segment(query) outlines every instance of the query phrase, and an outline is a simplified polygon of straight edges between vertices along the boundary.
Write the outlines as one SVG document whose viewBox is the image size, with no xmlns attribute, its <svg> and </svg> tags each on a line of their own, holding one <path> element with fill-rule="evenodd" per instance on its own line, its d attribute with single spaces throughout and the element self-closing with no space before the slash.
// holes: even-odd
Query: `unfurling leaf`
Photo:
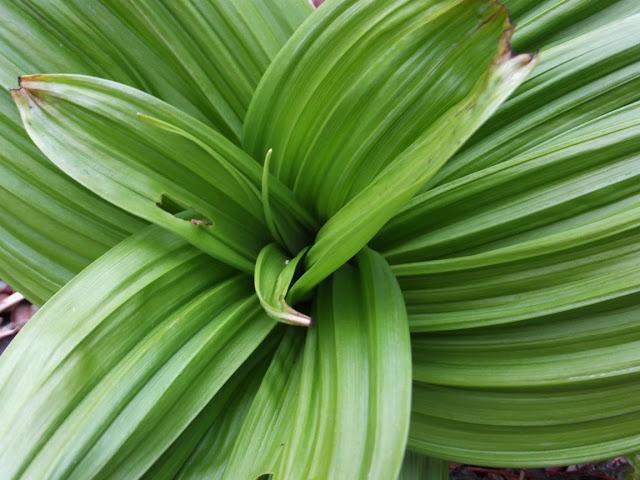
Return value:
<svg viewBox="0 0 640 480">
<path fill-rule="evenodd" d="M 295 310 L 286 303 L 286 296 L 298 265 L 307 250 L 302 250 L 294 259 L 288 259 L 275 244 L 270 244 L 263 249 L 258 256 L 254 276 L 254 285 L 257 296 L 266 313 L 273 318 L 279 321 L 293 325 L 306 326 L 311 325 L 311 317 Z"/>
<path fill-rule="evenodd" d="M 225 479 L 256 478 L 261 474 L 272 473 L 276 479 L 301 478 L 396 478 L 401 468 L 408 427 L 411 390 L 411 375 L 409 333 L 405 309 L 397 283 L 384 259 L 374 252 L 366 250 L 357 256 L 356 267 L 345 266 L 321 285 L 313 307 L 314 323 L 309 329 L 290 332 L 284 339 L 247 416 L 225 474 Z M 247 447 L 254 453 L 247 459 Z"/>
</svg>

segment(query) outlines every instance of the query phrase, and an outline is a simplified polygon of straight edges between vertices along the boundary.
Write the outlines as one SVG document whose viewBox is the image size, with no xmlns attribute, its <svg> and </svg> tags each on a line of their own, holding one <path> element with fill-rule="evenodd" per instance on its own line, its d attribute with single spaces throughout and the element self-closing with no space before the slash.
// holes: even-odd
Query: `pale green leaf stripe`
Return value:
<svg viewBox="0 0 640 480">
<path fill-rule="evenodd" d="M 263 73 L 282 46 L 297 27 L 311 12 L 311 5 L 305 0 L 190 0 L 181 2 L 148 0 L 137 1 L 121 0 L 108 0 L 104 3 L 122 22 L 138 33 L 148 46 L 173 69 L 173 74 L 190 87 L 189 95 L 194 96 L 194 104 L 205 110 L 206 118 L 237 143 L 241 135 L 244 118 L 254 91 Z"/>
<path fill-rule="evenodd" d="M 276 244 L 269 244 L 261 250 L 256 261 L 254 276 L 254 287 L 259 300 L 263 308 L 268 315 L 278 321 L 292 325 L 307 326 L 311 325 L 311 318 L 307 315 L 297 311 L 287 304 L 285 299 L 297 267 L 306 251 L 302 250 L 295 258 L 289 259 L 279 248 Z"/>
<path fill-rule="evenodd" d="M 639 246 L 640 208 L 640 185 L 638 181 L 640 140 L 640 19 L 637 15 L 551 48 L 532 77 L 479 132 L 470 145 L 447 165 L 451 178 L 417 197 L 387 225 L 373 244 L 391 262 L 405 293 L 414 331 L 456 329 L 526 320 L 596 304 L 634 294 L 640 286 L 640 273 L 636 259 Z"/>
<path fill-rule="evenodd" d="M 283 338 L 264 378 L 234 441 L 232 449 L 224 463 L 222 479 L 231 480 L 242 478 L 254 479 L 266 472 L 274 472 L 291 435 L 291 427 L 301 379 L 302 357 L 304 342 L 304 331 L 297 329 L 288 329 Z M 313 417 L 313 412 L 308 413 Z"/>
<path fill-rule="evenodd" d="M 625 378 L 640 372 L 640 330 L 635 323 L 640 309 L 637 305 L 639 295 L 635 294 L 617 301 L 538 318 L 532 323 L 520 323 L 500 328 L 486 328 L 427 336 L 415 335 L 413 339 L 414 378 L 426 382 L 447 385 L 482 387 L 531 387 L 555 385 L 563 386 L 586 382 Z"/>
<path fill-rule="evenodd" d="M 31 2 L 4 2 L 0 6 L 0 83 L 5 88 L 15 88 L 17 75 L 41 72 L 85 73 L 110 78 L 145 90 L 222 129 L 234 120 L 218 118 L 204 91 L 227 91 L 230 86 L 246 86 L 236 94 L 242 104 L 247 105 L 262 73 L 278 50 L 310 10 L 306 1 L 268 0 L 259 2 L 218 0 L 182 3 L 190 8 L 181 10 L 186 18 L 196 10 L 204 13 L 197 24 L 181 23 L 178 33 L 201 45 L 208 46 L 214 37 L 219 40 L 215 49 L 207 48 L 207 69 L 210 85 L 195 84 L 194 79 L 175 73 L 181 69 L 167 52 L 166 38 L 149 38 L 118 19 L 112 3 L 93 0 L 48 0 Z M 14 144 L 21 145 L 27 137 L 23 130 L 14 128 L 15 108 L 8 96 L 1 98 L 0 151 L 9 153 L 0 157 L 0 193 L 4 207 L 0 225 L 5 242 L 0 251 L 0 276 L 38 303 L 42 303 L 92 260 L 140 226 L 141 222 L 87 192 L 55 169 L 48 167 L 48 161 L 32 146 L 25 146 L 20 153 L 13 153 Z M 178 48 L 178 38 L 171 37 L 171 47 Z M 24 200 L 27 196 L 39 200 L 27 204 Z M 239 71 L 245 72 L 245 79 L 239 80 Z M 72 241 L 67 240 L 74 232 L 78 233 Z M 232 43 L 220 45 L 220 38 Z M 220 9 L 220 16 L 210 13 Z M 214 76 L 209 67 L 217 69 Z M 252 91 L 245 90 L 250 82 Z"/>
<path fill-rule="evenodd" d="M 66 173 L 99 195 L 131 213 L 168 228 L 220 260 L 248 272 L 252 271 L 255 257 L 268 238 L 259 193 L 248 179 L 241 174 L 238 165 L 253 163 L 250 158 L 219 134 L 209 129 L 211 150 L 206 150 L 190 140 L 166 132 L 139 119 L 138 112 L 162 119 L 175 119 L 181 123 L 198 122 L 165 103 L 140 91 L 112 82 L 91 77 L 59 75 L 35 75 L 21 78 L 21 89 L 12 92 L 29 135 L 43 152 Z M 194 220 L 177 218 L 161 206 L 167 200 L 195 213 Z M 193 128 L 208 128 L 201 123 Z"/>
<path fill-rule="evenodd" d="M 477 2 L 471 7 L 462 1 L 397 0 L 392 2 L 350 1 L 329 3 L 303 24 L 279 54 L 261 82 L 248 113 L 244 134 L 244 144 L 254 156 L 262 158 L 268 149 L 273 149 L 272 164 L 275 175 L 291 188 L 305 206 L 327 221 L 305 259 L 307 271 L 291 290 L 291 301 L 302 298 L 324 278 L 358 252 L 375 234 L 422 186 L 524 78 L 533 65 L 530 55 L 511 57 L 506 47 L 508 26 L 505 10 L 492 1 Z M 388 50 L 390 38 L 399 48 Z"/>
<path fill-rule="evenodd" d="M 366 250 L 357 257 L 357 267 L 345 266 L 319 287 L 313 310 L 317 322 L 307 330 L 292 329 L 287 332 L 269 369 L 247 416 L 225 471 L 224 479 L 257 478 L 260 474 L 273 473 L 275 479 L 306 478 L 396 478 L 401 468 L 408 425 L 411 385 L 411 373 L 408 327 L 400 290 L 387 265 L 379 254 Z"/>
<path fill-rule="evenodd" d="M 257 347 L 275 324 L 263 314 L 252 292 L 249 278 L 232 273 L 229 268 L 213 261 L 175 236 L 156 227 L 151 227 L 113 249 L 71 282 L 38 313 L 0 359 L 0 399 L 4 406 L 0 432 L 0 467 L 7 478 L 137 478 L 154 463 Z"/>
<path fill-rule="evenodd" d="M 142 478 L 149 480 L 200 479 L 219 480 L 224 472 L 231 451 L 266 370 L 271 360 L 274 347 L 282 335 L 276 334 L 269 337 L 233 375 L 224 386 L 209 403 L 145 474 Z"/>
<path fill-rule="evenodd" d="M 514 23 L 517 27 L 512 44 L 516 50 L 525 50 L 538 49 L 553 42 L 570 38 L 594 29 L 604 24 L 624 18 L 634 13 L 640 12 L 640 4 L 635 0 L 610 0 L 604 1 L 582 0 L 503 0 L 503 4 L 509 9 Z"/>
<path fill-rule="evenodd" d="M 501 467 L 540 467 L 598 461 L 636 451 L 640 446 L 640 413 L 637 402 L 637 379 L 629 378 L 620 382 L 570 389 L 504 391 L 443 388 L 414 383 L 414 404 L 417 408 L 412 416 L 409 446 L 417 451 L 453 461 Z"/>
<path fill-rule="evenodd" d="M 311 11 L 307 2 L 295 0 L 191 0 L 179 2 L 124 2 L 117 0 L 39 0 L 32 2 L 6 2 L 0 6 L 0 16 L 5 20 L 0 27 L 0 59 L 4 68 L 0 70 L 0 78 L 5 88 L 13 87 L 18 75 L 37 73 L 83 73 L 115 80 L 144 90 L 210 123 L 223 132 L 232 134 L 239 126 L 243 116 L 229 108 L 229 94 L 246 109 L 257 83 L 272 59 L 295 29 Z"/>
<path fill-rule="evenodd" d="M 14 104 L 8 94 L 0 93 L 0 217 L 0 277 L 37 304 L 41 304 L 83 268 L 113 245 L 143 226 L 143 222 L 102 200 L 59 172 L 35 147 L 24 130 Z"/>
</svg>

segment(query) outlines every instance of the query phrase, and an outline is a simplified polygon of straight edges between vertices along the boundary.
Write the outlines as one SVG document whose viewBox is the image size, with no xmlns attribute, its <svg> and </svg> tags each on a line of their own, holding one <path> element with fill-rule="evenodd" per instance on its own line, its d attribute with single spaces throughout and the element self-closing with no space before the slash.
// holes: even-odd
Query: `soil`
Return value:
<svg viewBox="0 0 640 480">
<path fill-rule="evenodd" d="M 618 457 L 605 462 L 540 469 L 496 469 L 465 465 L 450 465 L 450 479 L 455 480 L 638 480 L 632 461 L 624 457 Z"/>
</svg>

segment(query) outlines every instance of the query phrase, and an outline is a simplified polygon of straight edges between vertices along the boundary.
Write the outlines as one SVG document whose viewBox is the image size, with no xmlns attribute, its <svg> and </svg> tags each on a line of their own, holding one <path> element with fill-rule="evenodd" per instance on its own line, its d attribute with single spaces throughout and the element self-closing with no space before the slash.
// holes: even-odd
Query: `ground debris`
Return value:
<svg viewBox="0 0 640 480">
<path fill-rule="evenodd" d="M 0 281 L 0 354 L 4 351 L 14 337 L 33 315 L 38 308 L 26 301 L 22 295 L 14 291 L 4 282 Z"/>
<path fill-rule="evenodd" d="M 455 480 L 632 480 L 636 479 L 635 469 L 629 459 L 622 457 L 617 457 L 605 462 L 575 465 L 564 467 L 559 467 L 532 469 L 503 469 L 479 467 L 475 466 L 454 464 L 450 465 L 450 479 Z"/>
</svg>

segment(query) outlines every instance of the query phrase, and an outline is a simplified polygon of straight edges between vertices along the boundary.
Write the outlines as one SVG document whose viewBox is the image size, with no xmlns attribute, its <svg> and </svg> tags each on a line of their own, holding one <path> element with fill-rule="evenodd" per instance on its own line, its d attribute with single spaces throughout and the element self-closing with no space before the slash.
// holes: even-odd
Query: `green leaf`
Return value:
<svg viewBox="0 0 640 480">
<path fill-rule="evenodd" d="M 603 2 L 588 0 L 505 0 L 501 2 L 507 7 L 517 28 L 513 40 L 513 46 L 517 51 L 524 50 L 538 49 L 553 42 L 570 38 L 594 29 L 607 23 L 624 18 L 640 11 L 640 5 L 634 0 L 610 0 Z"/>
<path fill-rule="evenodd" d="M 0 15 L 5 21 L 0 29 L 0 78 L 5 88 L 13 87 L 16 76 L 42 72 L 79 73 L 103 77 L 141 89 L 162 99 L 213 125 L 224 133 L 238 136 L 243 115 L 259 80 L 273 58 L 295 29 L 312 10 L 303 0 L 264 0 L 259 2 L 240 0 L 203 0 L 182 2 L 179 6 L 171 3 L 82 0 L 53 0 L 25 3 L 6 3 L 0 7 Z"/>
<path fill-rule="evenodd" d="M 142 478 L 150 480 L 167 480 L 195 478 L 220 479 L 223 473 L 233 446 L 244 420 L 261 383 L 264 372 L 270 361 L 270 356 L 273 352 L 273 340 L 277 340 L 282 335 L 272 335 L 256 350 L 240 369 L 238 369 L 219 392 L 145 474 Z"/>
<path fill-rule="evenodd" d="M 421 140 L 445 113 L 468 98 L 473 89 L 485 78 L 495 57 L 506 54 L 503 33 L 506 26 L 506 11 L 490 1 L 479 1 L 471 8 L 459 1 L 401 0 L 385 2 L 347 0 L 325 4 L 296 31 L 264 76 L 253 99 L 246 121 L 243 143 L 256 158 L 263 158 L 269 148 L 273 148 L 272 169 L 283 182 L 291 187 L 303 202 L 325 220 L 329 218 L 365 187 L 404 151 Z M 388 49 L 389 41 L 395 41 L 398 48 Z"/>
<path fill-rule="evenodd" d="M 373 251 L 365 250 L 357 258 L 357 268 L 346 266 L 320 287 L 314 302 L 315 326 L 308 330 L 302 362 L 301 381 L 291 427 L 291 438 L 285 443 L 282 459 L 276 470 L 276 478 L 366 478 L 395 478 L 399 473 L 403 457 L 410 403 L 411 372 L 408 328 L 404 306 L 398 285 L 384 259 Z"/>
<path fill-rule="evenodd" d="M 285 298 L 297 267 L 306 251 L 302 249 L 297 256 L 289 260 L 275 244 L 270 244 L 262 249 L 256 261 L 254 276 L 254 284 L 256 293 L 264 310 L 268 315 L 278 321 L 294 325 L 309 326 L 312 322 L 310 317 L 292 308 L 286 303 Z"/>
<path fill-rule="evenodd" d="M 300 329 L 287 329 L 274 356 L 246 415 L 230 453 L 225 463 L 223 478 L 230 480 L 245 478 L 255 479 L 265 472 L 274 472 L 285 446 L 292 433 L 293 412 L 297 402 L 302 364 L 302 355 L 304 344 L 304 334 Z"/>
<path fill-rule="evenodd" d="M 640 147 L 640 56 L 639 15 L 551 48 L 537 71 L 489 122 L 489 129 L 481 128 L 475 141 L 449 163 L 434 188 L 416 197 L 385 228 L 372 245 L 384 252 L 403 286 L 414 331 L 456 329 L 527 320 L 597 304 L 631 294 L 638 289 L 640 277 L 635 261 L 640 223 L 639 183 L 637 177 Z"/>
<path fill-rule="evenodd" d="M 8 96 L 0 95 L 0 239 L 0 277 L 29 298 L 34 303 L 41 304 L 66 283 L 78 272 L 116 243 L 143 226 L 143 222 L 110 205 L 59 172 L 34 146 L 23 129 L 13 103 Z"/>
<path fill-rule="evenodd" d="M 144 90 L 223 130 L 238 121 L 236 111 L 226 118 L 220 104 L 211 104 L 216 92 L 234 91 L 234 97 L 245 109 L 264 70 L 291 33 L 311 10 L 303 0 L 267 0 L 259 2 L 239 0 L 206 0 L 184 3 L 180 9 L 165 4 L 162 10 L 172 9 L 172 19 L 163 14 L 163 23 L 154 22 L 153 27 L 163 35 L 154 35 L 141 25 L 137 13 L 147 7 L 139 2 L 123 4 L 93 0 L 52 0 L 43 2 L 4 2 L 0 8 L 0 84 L 5 88 L 15 87 L 16 76 L 37 72 L 83 73 L 109 78 Z M 88 192 L 56 169 L 28 142 L 24 129 L 16 127 L 15 108 L 8 96 L 0 96 L 0 202 L 3 206 L 0 219 L 0 230 L 4 241 L 0 248 L 0 275 L 38 304 L 42 303 L 85 266 L 123 238 L 143 226 L 141 222 Z M 192 50 L 189 58 L 176 58 L 172 52 L 181 53 L 195 44 L 207 51 L 206 56 Z M 206 73 L 207 85 L 202 75 L 189 75 L 197 69 Z M 196 22 L 189 22 L 196 12 Z M 35 199 L 28 204 L 23 198 Z"/>
<path fill-rule="evenodd" d="M 441 171 L 433 183 L 450 181 L 510 159 L 517 155 L 558 143 L 569 135 L 574 135 L 574 130 L 632 103 L 638 99 L 637 76 L 640 36 L 638 29 L 640 22 L 640 13 L 611 23 L 580 36 L 546 48 L 541 53 L 541 62 L 532 75 Z"/>
<path fill-rule="evenodd" d="M 629 377 L 613 382 L 549 389 L 520 389 L 516 390 L 455 388 L 414 383 L 413 411 L 409 444 L 413 450 L 459 462 L 500 467 L 544 467 L 598 461 L 636 451 L 640 443 L 640 413 L 637 400 L 639 391 L 637 379 Z"/>
<path fill-rule="evenodd" d="M 276 323 L 263 314 L 251 290 L 250 279 L 209 258 L 170 233 L 152 227 L 120 244 L 98 260 L 66 286 L 31 320 L 0 359 L 0 400 L 3 405 L 3 416 L 0 422 L 0 468 L 8 477 L 61 478 L 137 478 L 152 465 L 217 393 L 231 376 L 261 343 Z"/>
<path fill-rule="evenodd" d="M 506 11 L 494 2 L 476 2 L 472 7 L 461 1 L 397 0 L 391 2 L 351 1 L 325 4 L 299 28 L 279 54 L 261 82 L 247 114 L 243 143 L 255 158 L 263 158 L 268 149 L 274 149 L 271 163 L 274 174 L 294 191 L 305 206 L 326 222 L 306 258 L 306 273 L 292 290 L 291 301 L 305 296 L 324 278 L 358 252 L 396 211 L 402 207 L 527 75 L 533 64 L 529 55 L 511 57 L 506 46 L 508 25 Z M 398 48 L 388 49 L 391 40 Z"/>
<path fill-rule="evenodd" d="M 36 75 L 21 78 L 21 88 L 13 93 L 27 131 L 38 147 L 55 163 L 72 177 L 109 201 L 134 214 L 171 230 L 218 259 L 250 273 L 258 252 L 268 239 L 259 192 L 241 170 L 254 163 L 248 156 L 215 131 L 208 128 L 210 150 L 178 135 L 169 135 L 163 130 L 139 120 L 138 113 L 180 124 L 196 123 L 196 129 L 207 129 L 205 125 L 155 98 L 123 85 L 90 77 L 63 75 Z M 166 200 L 176 203 L 181 209 L 195 211 L 191 218 L 177 218 L 163 206 Z"/>
<path fill-rule="evenodd" d="M 640 208 L 638 187 L 640 38 L 637 34 L 640 16 L 635 15 L 542 50 L 542 63 L 519 89 L 417 196 L 386 227 L 371 244 L 383 252 L 402 286 L 413 332 L 432 332 L 413 335 L 414 395 L 409 447 L 424 454 L 459 462 L 494 466 L 530 467 L 582 463 L 639 449 L 636 373 L 640 367 L 636 321 L 640 275 L 636 262 L 640 243 Z"/>
<path fill-rule="evenodd" d="M 399 288 L 383 258 L 374 252 L 366 250 L 357 257 L 357 268 L 347 265 L 334 274 L 331 279 L 321 285 L 314 303 L 314 318 L 318 320 L 307 331 L 293 330 L 286 335 L 262 384 L 241 431 L 224 478 L 256 478 L 259 474 L 273 473 L 275 478 L 396 478 L 401 467 L 409 421 L 411 385 L 411 372 L 409 334 L 405 310 Z M 302 350 L 299 345 L 305 332 L 307 336 Z"/>
<path fill-rule="evenodd" d="M 554 254 L 545 254 L 511 263 L 448 273 L 422 274 L 415 272 L 413 276 L 399 278 L 408 307 L 413 331 L 425 331 L 448 330 L 527 321 L 557 313 L 569 312 L 582 308 L 598 308 L 599 304 L 628 296 L 640 291 L 640 271 L 636 262 L 640 244 L 640 233 L 637 227 L 624 233 Z"/>
<path fill-rule="evenodd" d="M 634 322 L 640 310 L 636 304 L 640 295 L 636 293 L 623 298 L 547 316 L 541 314 L 535 318 L 535 322 L 519 322 L 501 327 L 479 328 L 434 335 L 413 335 L 414 378 L 424 382 L 455 386 L 522 388 L 553 386 L 567 386 L 593 380 L 617 379 L 633 375 L 640 371 L 640 354 L 638 350 L 640 331 Z"/>
<path fill-rule="evenodd" d="M 260 79 L 272 60 L 294 31 L 311 12 L 310 4 L 303 0 L 220 0 L 173 2 L 111 0 L 107 6 L 111 11 L 141 37 L 168 64 L 174 69 L 173 74 L 190 86 L 190 94 L 196 97 L 195 106 L 206 106 L 205 116 L 228 137 L 239 143 L 244 118 L 254 91 Z"/>
</svg>

